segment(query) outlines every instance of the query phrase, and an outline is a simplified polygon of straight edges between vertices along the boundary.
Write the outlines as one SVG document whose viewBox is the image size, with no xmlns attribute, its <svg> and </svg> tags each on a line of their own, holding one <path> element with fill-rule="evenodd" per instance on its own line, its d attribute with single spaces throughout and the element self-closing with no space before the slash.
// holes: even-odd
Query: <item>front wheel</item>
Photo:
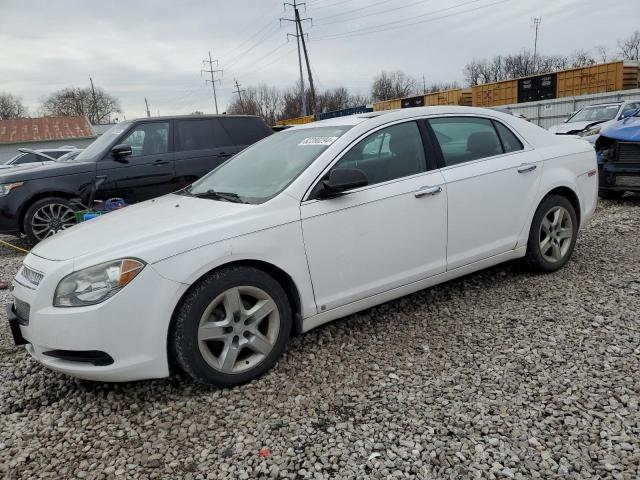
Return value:
<svg viewBox="0 0 640 480">
<path fill-rule="evenodd" d="M 211 273 L 197 284 L 186 296 L 176 312 L 170 340 L 175 360 L 184 371 L 195 380 L 208 386 L 232 386 L 242 384 L 259 376 L 274 366 L 284 350 L 292 328 L 292 314 L 287 295 L 281 285 L 267 273 L 252 267 L 230 267 Z"/>
<path fill-rule="evenodd" d="M 579 226 L 575 209 L 570 201 L 566 197 L 558 195 L 550 195 L 541 202 L 533 218 L 528 240 L 527 251 L 525 259 L 531 268 L 540 272 L 549 273 L 557 270 L 564 266 L 571 257 L 576 241 Z"/>
<path fill-rule="evenodd" d="M 76 225 L 75 212 L 71 203 L 67 199 L 56 197 L 48 197 L 34 202 L 27 210 L 24 219 L 23 229 L 29 240 L 35 244 L 60 231 Z"/>
</svg>

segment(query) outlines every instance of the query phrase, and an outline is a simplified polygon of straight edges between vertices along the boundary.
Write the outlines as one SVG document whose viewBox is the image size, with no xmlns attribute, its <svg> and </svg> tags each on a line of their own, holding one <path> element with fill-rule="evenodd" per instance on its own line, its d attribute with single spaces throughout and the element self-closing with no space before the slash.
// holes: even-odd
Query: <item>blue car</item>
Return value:
<svg viewBox="0 0 640 480">
<path fill-rule="evenodd" d="M 595 146 L 597 153 L 599 173 L 599 195 L 603 198 L 619 198 L 626 192 L 640 192 L 640 109 L 626 112 L 623 119 L 602 130 Z"/>
</svg>

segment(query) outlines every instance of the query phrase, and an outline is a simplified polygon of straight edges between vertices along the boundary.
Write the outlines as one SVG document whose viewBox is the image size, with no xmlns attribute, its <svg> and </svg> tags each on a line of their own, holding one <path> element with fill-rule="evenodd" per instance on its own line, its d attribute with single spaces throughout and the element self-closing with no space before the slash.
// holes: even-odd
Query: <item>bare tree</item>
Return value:
<svg viewBox="0 0 640 480">
<path fill-rule="evenodd" d="M 69 87 L 53 93 L 45 100 L 42 106 L 42 110 L 45 115 L 54 116 L 86 116 L 92 124 L 98 124 L 103 123 L 108 120 L 111 115 L 122 112 L 119 101 L 100 88 L 95 87 L 95 96 L 90 88 L 85 88 Z"/>
<path fill-rule="evenodd" d="M 417 93 L 417 83 L 416 79 L 407 75 L 403 72 L 399 70 L 394 72 L 382 71 L 379 75 L 375 77 L 371 89 L 371 96 L 374 101 L 393 99 L 406 97 Z"/>
<path fill-rule="evenodd" d="M 451 82 L 440 82 L 431 84 L 426 87 L 426 93 L 434 93 L 448 90 L 452 90 L 461 88 L 460 84 L 456 81 Z"/>
<path fill-rule="evenodd" d="M 640 60 L 640 30 L 636 30 L 632 35 L 627 38 L 618 41 L 619 53 L 623 60 Z"/>
<path fill-rule="evenodd" d="M 20 98 L 12 94 L 6 93 L 0 93 L 0 119 L 22 118 L 27 115 L 27 111 L 25 107 Z"/>
<path fill-rule="evenodd" d="M 593 65 L 597 62 L 591 55 L 589 51 L 585 50 L 577 50 L 571 54 L 570 59 L 570 68 L 577 68 Z"/>
<path fill-rule="evenodd" d="M 598 45 L 594 48 L 597 53 L 599 60 L 604 63 L 608 62 L 610 57 L 609 47 L 605 45 Z"/>
</svg>

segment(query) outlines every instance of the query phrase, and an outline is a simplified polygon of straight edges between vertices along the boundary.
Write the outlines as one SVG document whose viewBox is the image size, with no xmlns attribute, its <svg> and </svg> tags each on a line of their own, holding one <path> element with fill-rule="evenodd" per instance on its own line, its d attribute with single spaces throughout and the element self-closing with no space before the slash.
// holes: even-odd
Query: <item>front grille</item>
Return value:
<svg viewBox="0 0 640 480">
<path fill-rule="evenodd" d="M 622 142 L 617 142 L 617 149 L 616 161 L 622 163 L 640 163 L 640 143 Z"/>
<path fill-rule="evenodd" d="M 25 265 L 23 265 L 21 273 L 23 277 L 27 279 L 32 285 L 38 286 L 45 275 L 32 269 Z"/>
<path fill-rule="evenodd" d="M 28 324 L 30 317 L 30 305 L 27 303 L 16 298 L 14 298 L 14 307 L 15 313 L 18 318 L 24 325 Z"/>
</svg>

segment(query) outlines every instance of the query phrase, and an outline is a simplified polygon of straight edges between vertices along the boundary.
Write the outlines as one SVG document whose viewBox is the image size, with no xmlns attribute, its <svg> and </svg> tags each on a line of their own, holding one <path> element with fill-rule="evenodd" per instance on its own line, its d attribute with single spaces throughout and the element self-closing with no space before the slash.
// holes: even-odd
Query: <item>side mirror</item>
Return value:
<svg viewBox="0 0 640 480">
<path fill-rule="evenodd" d="M 623 112 L 621 118 L 623 119 L 633 117 L 640 113 L 640 109 L 631 109 Z"/>
<path fill-rule="evenodd" d="M 368 185 L 368 179 L 366 175 L 361 169 L 337 168 L 330 172 L 329 177 L 327 180 L 322 181 L 322 189 L 319 193 L 319 198 L 328 198 L 337 196 L 349 190 Z"/>
<path fill-rule="evenodd" d="M 111 152 L 112 156 L 116 159 L 120 159 L 131 155 L 132 153 L 132 149 L 130 145 L 124 144 L 119 144 L 114 146 L 111 150 Z"/>
</svg>

